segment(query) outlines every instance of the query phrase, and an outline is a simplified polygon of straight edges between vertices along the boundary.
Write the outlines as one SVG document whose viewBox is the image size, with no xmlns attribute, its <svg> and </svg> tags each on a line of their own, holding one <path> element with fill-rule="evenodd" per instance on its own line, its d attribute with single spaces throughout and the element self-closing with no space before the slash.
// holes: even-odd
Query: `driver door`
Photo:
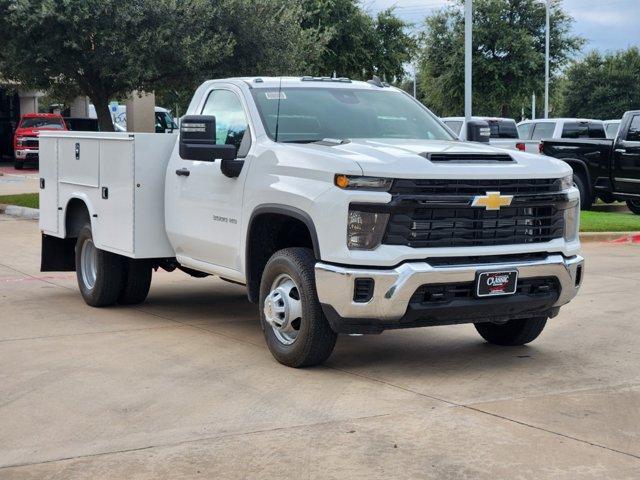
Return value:
<svg viewBox="0 0 640 480">
<path fill-rule="evenodd" d="M 251 135 L 248 125 L 248 117 L 239 93 L 231 89 L 217 87 L 210 91 L 199 114 L 216 116 L 216 144 L 234 144 L 238 150 L 238 158 L 245 158 L 245 163 L 238 178 L 230 178 L 221 173 L 221 160 L 212 162 L 185 160 L 178 157 L 169 171 L 173 192 L 169 198 L 175 199 L 175 204 L 167 210 L 172 212 L 170 222 L 172 226 L 175 247 L 178 255 L 211 265 L 211 270 L 216 270 L 216 266 L 241 272 L 239 247 L 241 243 L 241 221 L 244 186 L 249 165 L 248 153 L 251 145 Z"/>
</svg>

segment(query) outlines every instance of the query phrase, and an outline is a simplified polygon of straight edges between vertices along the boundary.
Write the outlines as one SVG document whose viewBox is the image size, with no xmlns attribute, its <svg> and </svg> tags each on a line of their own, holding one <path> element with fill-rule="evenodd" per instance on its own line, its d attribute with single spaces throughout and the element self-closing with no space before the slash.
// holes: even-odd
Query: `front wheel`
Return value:
<svg viewBox="0 0 640 480">
<path fill-rule="evenodd" d="M 315 258 L 311 250 L 304 248 L 288 248 L 276 252 L 266 264 L 261 281 L 259 302 L 261 322 L 268 348 L 274 357 L 282 364 L 293 367 L 313 366 L 323 363 L 331 354 L 338 336 L 331 328 L 321 308 L 316 292 L 314 266 Z"/>
<path fill-rule="evenodd" d="M 22 170 L 24 167 L 24 163 L 22 162 L 16 162 L 18 161 L 14 162 L 14 168 L 17 170 Z"/>
<path fill-rule="evenodd" d="M 77 280 L 82 297 L 89 306 L 102 307 L 115 304 L 122 290 L 124 277 L 122 258 L 115 254 L 98 249 L 93 242 L 91 227 L 88 223 L 80 230 L 77 240 L 75 256 Z"/>
<path fill-rule="evenodd" d="M 632 200 L 627 200 L 626 202 L 627 206 L 631 212 L 637 215 L 640 215 L 640 200 L 636 200 L 634 199 Z"/>
<path fill-rule="evenodd" d="M 528 343 L 536 339 L 541 333 L 546 325 L 547 317 L 533 317 L 535 318 L 517 319 L 508 321 L 502 324 L 498 324 L 489 322 L 477 323 L 474 325 L 479 334 L 488 342 L 493 344 L 505 346 L 520 346 Z"/>
</svg>

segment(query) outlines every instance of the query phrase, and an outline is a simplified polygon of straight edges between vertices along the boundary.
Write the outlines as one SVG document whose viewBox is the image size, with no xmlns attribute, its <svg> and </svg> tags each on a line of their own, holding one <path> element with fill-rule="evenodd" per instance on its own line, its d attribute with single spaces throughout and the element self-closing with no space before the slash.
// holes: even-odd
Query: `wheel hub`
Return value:
<svg viewBox="0 0 640 480">
<path fill-rule="evenodd" d="M 277 339 L 284 345 L 290 345 L 295 342 L 299 332 L 302 313 L 302 306 L 298 287 L 289 275 L 283 274 L 274 279 L 271 290 L 264 300 L 263 310 L 265 319 L 272 329 Z"/>
</svg>

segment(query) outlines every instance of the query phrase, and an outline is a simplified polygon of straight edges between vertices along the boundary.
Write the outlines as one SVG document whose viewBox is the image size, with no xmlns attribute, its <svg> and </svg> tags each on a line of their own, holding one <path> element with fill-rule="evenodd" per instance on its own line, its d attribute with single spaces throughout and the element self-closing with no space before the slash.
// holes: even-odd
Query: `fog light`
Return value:
<svg viewBox="0 0 640 480">
<path fill-rule="evenodd" d="M 366 212 L 354 210 L 350 210 L 348 215 L 347 238 L 347 245 L 349 249 L 370 250 L 377 248 L 380 244 L 382 240 L 389 216 L 389 214 L 385 213 Z"/>
</svg>

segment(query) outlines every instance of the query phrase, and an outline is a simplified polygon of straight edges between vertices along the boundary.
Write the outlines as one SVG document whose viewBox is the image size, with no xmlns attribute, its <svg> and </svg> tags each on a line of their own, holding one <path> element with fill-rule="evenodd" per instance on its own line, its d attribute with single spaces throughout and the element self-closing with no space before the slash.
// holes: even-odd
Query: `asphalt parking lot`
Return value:
<svg viewBox="0 0 640 480">
<path fill-rule="evenodd" d="M 340 478 L 607 479 L 640 478 L 640 245 L 586 244 L 587 272 L 582 292 L 548 327 L 536 342 L 527 347 L 503 348 L 484 344 L 471 325 L 390 332 L 380 336 L 340 337 L 334 355 L 324 367 L 296 371 L 277 364 L 264 346 L 255 307 L 246 301 L 243 289 L 216 279 L 193 279 L 181 273 L 156 273 L 148 301 L 138 308 L 93 309 L 83 304 L 72 273 L 39 273 L 39 234 L 36 222 L 0 216 L 0 479 L 131 478 L 266 478 Z"/>
</svg>

